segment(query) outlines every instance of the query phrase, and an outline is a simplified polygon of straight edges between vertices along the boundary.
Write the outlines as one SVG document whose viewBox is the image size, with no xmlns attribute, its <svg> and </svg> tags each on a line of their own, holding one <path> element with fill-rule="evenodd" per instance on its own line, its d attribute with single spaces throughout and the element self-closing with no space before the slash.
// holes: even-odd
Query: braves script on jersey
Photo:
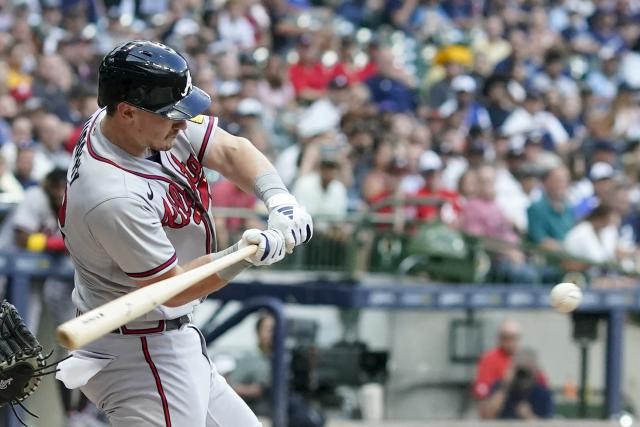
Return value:
<svg viewBox="0 0 640 427">
<path fill-rule="evenodd" d="M 215 233 L 210 213 L 211 201 L 207 183 L 201 162 L 214 136 L 217 126 L 217 118 L 198 116 L 187 122 L 187 130 L 179 132 L 172 148 L 148 158 L 137 158 L 111 143 L 103 135 L 99 126 L 106 110 L 98 110 L 87 123 L 74 152 L 74 163 L 67 176 L 67 191 L 58 221 L 76 268 L 73 302 L 83 312 L 104 304 L 136 288 L 134 280 L 149 279 L 160 275 L 179 264 L 183 264 L 212 251 L 215 244 Z M 174 308 L 160 306 L 140 320 L 172 319 L 191 312 L 196 302 Z"/>
</svg>

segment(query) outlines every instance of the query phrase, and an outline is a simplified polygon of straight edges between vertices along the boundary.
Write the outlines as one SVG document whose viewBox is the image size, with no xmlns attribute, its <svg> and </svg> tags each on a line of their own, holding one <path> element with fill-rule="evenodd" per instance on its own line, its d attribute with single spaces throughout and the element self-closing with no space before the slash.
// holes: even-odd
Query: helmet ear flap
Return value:
<svg viewBox="0 0 640 427">
<path fill-rule="evenodd" d="M 134 105 L 139 105 L 143 104 L 143 100 L 145 99 L 145 89 L 142 87 L 137 87 L 131 91 L 127 97 L 127 102 L 128 102 Z"/>
</svg>

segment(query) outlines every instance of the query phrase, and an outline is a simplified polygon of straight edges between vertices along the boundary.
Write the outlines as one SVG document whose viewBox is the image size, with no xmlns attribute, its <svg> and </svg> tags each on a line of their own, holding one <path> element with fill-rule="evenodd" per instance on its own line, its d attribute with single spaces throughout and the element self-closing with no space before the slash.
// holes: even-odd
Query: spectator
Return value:
<svg viewBox="0 0 640 427">
<path fill-rule="evenodd" d="M 250 352 L 237 361 L 236 367 L 230 374 L 228 378 L 229 383 L 233 388 L 245 401 L 257 415 L 264 415 L 269 413 L 269 393 L 271 382 L 271 367 L 270 359 L 272 355 L 273 343 L 273 331 L 275 323 L 274 318 L 270 315 L 263 314 L 258 319 L 256 323 L 255 330 L 257 338 L 257 352 Z"/>
<path fill-rule="evenodd" d="M 285 70 L 285 64 L 282 57 L 272 53 L 268 60 L 264 72 L 264 79 L 259 82 L 257 90 L 259 99 L 271 117 L 288 108 L 292 105 L 295 98 L 295 93 L 293 87 L 288 80 Z"/>
<path fill-rule="evenodd" d="M 598 97 L 601 101 L 607 103 L 614 99 L 617 93 L 618 88 L 623 81 L 618 69 L 619 57 L 612 49 L 602 49 L 599 53 L 600 67 L 591 71 L 586 78 L 586 82 L 593 92 L 594 96 Z"/>
<path fill-rule="evenodd" d="M 464 206 L 468 200 L 477 197 L 478 192 L 477 171 L 472 169 L 467 169 L 461 176 L 458 182 L 458 186 L 457 191 L 461 198 L 461 205 Z"/>
<path fill-rule="evenodd" d="M 501 210 L 505 216 L 516 228 L 520 232 L 526 232 L 527 228 L 527 216 L 526 211 L 531 202 L 530 196 L 525 190 L 516 176 L 521 177 L 521 163 L 518 156 L 514 162 L 513 156 L 499 162 L 496 167 L 496 200 Z M 508 152 L 505 157 L 509 157 Z"/>
<path fill-rule="evenodd" d="M 270 314 L 261 314 L 257 321 L 255 329 L 258 341 L 257 345 L 258 351 L 248 353 L 238 360 L 235 368 L 228 376 L 228 382 L 233 388 L 247 403 L 257 415 L 270 415 L 271 377 L 271 360 L 273 349 L 273 332 L 275 325 L 275 319 Z M 287 404 L 288 420 L 288 427 L 323 427 L 325 423 L 323 416 L 308 404 L 303 397 L 295 393 L 290 393 Z"/>
<path fill-rule="evenodd" d="M 424 221 L 429 221 L 438 218 L 449 224 L 455 224 L 460 214 L 462 207 L 458 193 L 449 190 L 443 189 L 440 184 L 441 172 L 443 165 L 439 156 L 432 151 L 426 151 L 420 156 L 419 163 L 419 170 L 424 180 L 424 186 L 416 192 L 416 196 L 436 199 L 443 205 L 437 204 L 426 204 L 418 205 L 417 210 L 417 218 Z"/>
<path fill-rule="evenodd" d="M 476 84 L 473 78 L 467 75 L 461 75 L 454 78 L 451 83 L 451 89 L 455 92 L 455 97 L 445 102 L 439 109 L 439 113 L 444 117 L 448 117 L 455 113 L 463 116 L 463 125 L 468 129 L 474 127 L 478 127 L 482 129 L 488 129 L 491 125 L 491 120 L 487 111 L 480 103 L 475 100 Z"/>
<path fill-rule="evenodd" d="M 511 44 L 503 38 L 504 32 L 504 24 L 501 18 L 495 14 L 487 17 L 484 23 L 484 37 L 478 37 L 473 43 L 473 48 L 475 53 L 481 53 L 485 55 L 489 65 L 492 69 L 500 62 L 509 56 L 512 50 Z"/>
<path fill-rule="evenodd" d="M 416 107 L 415 78 L 408 73 L 402 68 L 397 65 L 398 61 L 394 59 L 393 54 L 390 49 L 382 49 L 378 54 L 377 62 L 378 67 L 377 73 L 371 76 L 365 83 L 369 89 L 372 101 L 377 105 L 379 111 L 398 112 L 405 113 L 415 111 Z"/>
<path fill-rule="evenodd" d="M 475 398 L 481 401 L 479 408 L 482 417 L 484 410 L 482 401 L 490 396 L 494 385 L 505 378 L 509 372 L 509 370 L 514 371 L 512 364 L 513 357 L 520 351 L 520 346 L 521 330 L 520 326 L 515 320 L 509 319 L 505 319 L 500 325 L 497 336 L 497 346 L 485 352 L 480 358 L 477 365 L 475 378 L 472 391 Z M 537 382 L 546 385 L 547 381 L 543 373 L 539 370 L 536 374 Z"/>
<path fill-rule="evenodd" d="M 298 56 L 298 62 L 289 68 L 289 78 L 293 86 L 297 98 L 302 102 L 311 102 L 319 98 L 324 94 L 331 77 L 331 70 L 323 66 L 321 62 L 317 46 L 315 46 L 313 38 L 310 35 L 306 34 L 299 37 L 296 49 Z"/>
<path fill-rule="evenodd" d="M 618 92 L 611 105 L 610 112 L 610 121 L 612 124 L 611 132 L 613 137 L 621 138 L 630 140 L 640 138 L 640 107 L 635 100 L 637 89 L 629 86 L 623 83 L 618 88 Z"/>
<path fill-rule="evenodd" d="M 365 81 L 377 72 L 377 65 L 370 59 L 366 64 L 362 65 L 355 63 L 355 57 L 356 53 L 354 41 L 349 37 L 344 37 L 340 39 L 339 59 L 332 71 L 332 79 L 341 76 L 345 77 L 348 85 L 356 84 Z"/>
<path fill-rule="evenodd" d="M 500 77 L 493 77 L 488 79 L 484 82 L 483 93 L 486 109 L 490 119 L 491 125 L 494 130 L 499 130 L 513 110 L 514 106 L 508 91 L 505 79 Z"/>
<path fill-rule="evenodd" d="M 41 153 L 40 157 L 45 160 L 38 173 L 46 173 L 54 169 L 67 169 L 71 161 L 71 156 L 65 149 L 64 142 L 69 136 L 72 131 L 72 125 L 62 122 L 58 117 L 52 114 L 48 114 L 40 119 L 36 124 L 36 133 L 38 136 L 38 151 Z"/>
<path fill-rule="evenodd" d="M 256 45 L 256 35 L 254 26 L 247 16 L 248 12 L 247 5 L 245 0 L 230 0 L 225 3 L 224 8 L 219 15 L 217 28 L 221 40 L 228 41 L 241 50 L 248 50 L 252 48 Z"/>
<path fill-rule="evenodd" d="M 565 57 L 563 52 L 556 48 L 551 48 L 545 53 L 544 64 L 544 69 L 533 77 L 532 85 L 533 89 L 545 93 L 552 91 L 557 91 L 561 97 L 570 98 L 578 96 L 578 87 L 573 79 L 564 74 L 565 62 Z"/>
<path fill-rule="evenodd" d="M 545 110 L 544 102 L 541 94 L 534 92 L 527 92 L 526 98 L 522 105 L 510 114 L 503 124 L 501 130 L 503 134 L 509 136 L 520 135 L 538 131 L 548 139 L 550 149 L 561 150 L 563 146 L 569 142 L 569 136 L 557 117 Z"/>
<path fill-rule="evenodd" d="M 599 205 L 590 212 L 585 218 L 570 229 L 565 238 L 563 248 L 572 256 L 582 259 L 591 263 L 600 263 L 615 262 L 617 258 L 618 243 L 619 245 L 617 227 L 614 223 L 613 212 L 611 208 L 605 205 Z"/>
<path fill-rule="evenodd" d="M 364 180 L 362 189 L 363 199 L 370 205 L 395 193 L 399 188 L 400 184 L 399 179 L 393 179 L 391 175 L 395 174 L 404 175 L 407 165 L 402 159 L 395 158 L 392 145 L 390 142 L 385 141 L 378 144 L 375 151 L 372 168 L 366 176 Z M 396 180 L 396 188 L 392 188 Z"/>
<path fill-rule="evenodd" d="M 441 65 L 444 69 L 444 74 L 443 78 L 432 85 L 428 92 L 428 102 L 430 107 L 437 110 L 442 104 L 452 97 L 453 93 L 451 85 L 454 78 L 462 74 L 465 66 L 470 66 L 472 62 L 472 54 L 468 49 L 461 46 L 454 45 L 445 47 L 438 52 L 434 61 L 436 65 Z"/>
<path fill-rule="evenodd" d="M 73 72 L 69 64 L 65 61 L 63 57 L 57 54 L 50 54 L 40 58 L 38 65 L 38 72 L 34 83 L 33 92 L 34 96 L 42 99 L 46 99 L 49 104 L 49 110 L 55 114 L 63 120 L 70 120 L 70 115 L 68 109 L 68 94 L 72 86 L 74 77 Z"/>
<path fill-rule="evenodd" d="M 574 205 L 574 214 L 576 219 L 581 219 L 585 217 L 599 205 L 606 198 L 610 195 L 614 188 L 614 180 L 616 173 L 612 166 L 607 163 L 601 162 L 597 162 L 591 168 L 589 172 L 589 182 L 591 185 L 586 184 L 582 186 L 580 199 Z"/>
<path fill-rule="evenodd" d="M 19 202 L 23 197 L 23 188 L 21 184 L 12 173 L 8 170 L 6 162 L 0 154 L 0 200 L 4 203 L 8 203 Z"/>
<path fill-rule="evenodd" d="M 508 369 L 504 377 L 493 385 L 490 396 L 481 402 L 481 418 L 495 419 L 511 419 L 528 420 L 553 418 L 554 408 L 552 392 L 546 385 L 539 382 L 537 375 L 539 371 L 536 353 L 530 349 L 522 349 L 514 357 L 513 366 Z"/>
<path fill-rule="evenodd" d="M 494 166 L 486 164 L 477 169 L 478 192 L 476 197 L 467 201 L 461 214 L 460 225 L 462 230 L 473 235 L 495 239 L 499 242 L 494 259 L 493 272 L 497 279 L 503 279 L 508 282 L 532 283 L 537 280 L 535 271 L 526 264 L 524 255 L 517 247 L 520 240 L 514 229 L 513 224 L 508 221 L 501 211 L 495 200 L 496 172 Z"/>
<path fill-rule="evenodd" d="M 239 134 L 243 135 L 252 141 L 252 143 L 262 152 L 270 158 L 272 151 L 267 132 L 263 125 L 262 116 L 263 118 L 263 111 L 261 103 L 257 100 L 253 98 L 245 98 L 238 103 L 236 114 L 237 123 L 239 127 Z"/>
<path fill-rule="evenodd" d="M 563 248 L 562 244 L 568 232 L 573 226 L 575 222 L 575 216 L 569 204 L 567 195 L 569 180 L 568 170 L 563 166 L 559 166 L 546 172 L 542 179 L 544 192 L 539 201 L 532 204 L 527 210 L 528 222 L 528 235 L 530 240 L 544 249 L 557 252 Z"/>
<path fill-rule="evenodd" d="M 348 203 L 347 191 L 345 185 L 339 180 L 341 163 L 340 158 L 341 155 L 338 147 L 324 146 L 320 148 L 319 167 L 314 171 L 300 176 L 294 184 L 293 189 L 293 194 L 308 211 L 312 215 L 334 220 L 341 219 L 346 216 Z"/>
<path fill-rule="evenodd" d="M 38 184 L 38 182 L 31 177 L 34 175 L 34 160 L 36 153 L 33 146 L 26 146 L 18 149 L 16 155 L 14 176 L 24 189 L 29 188 Z"/>
</svg>

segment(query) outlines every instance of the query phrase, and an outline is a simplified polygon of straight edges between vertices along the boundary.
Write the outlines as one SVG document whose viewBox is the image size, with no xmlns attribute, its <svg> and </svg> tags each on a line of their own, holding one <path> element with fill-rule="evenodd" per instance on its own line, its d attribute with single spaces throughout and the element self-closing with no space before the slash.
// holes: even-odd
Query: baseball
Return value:
<svg viewBox="0 0 640 427">
<path fill-rule="evenodd" d="M 552 307 L 557 311 L 563 313 L 568 313 L 574 311 L 579 305 L 582 299 L 582 292 L 579 286 L 572 283 L 560 283 L 553 287 L 550 294 Z"/>
</svg>

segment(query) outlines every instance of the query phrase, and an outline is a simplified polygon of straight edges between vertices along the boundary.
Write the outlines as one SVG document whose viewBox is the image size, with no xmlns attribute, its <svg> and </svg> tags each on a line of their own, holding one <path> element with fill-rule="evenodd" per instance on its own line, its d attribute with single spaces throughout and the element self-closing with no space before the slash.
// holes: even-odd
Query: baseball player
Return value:
<svg viewBox="0 0 640 427">
<path fill-rule="evenodd" d="M 72 299 L 79 312 L 85 312 L 138 288 L 182 273 L 252 243 L 260 246 L 256 254 L 202 281 L 151 312 L 73 353 L 73 357 L 59 365 L 58 377 L 70 388 L 78 387 L 106 413 L 113 427 L 164 426 L 252 427 L 261 425 L 253 413 L 216 371 L 208 357 L 203 336 L 190 322 L 191 311 L 209 294 L 216 291 L 249 265 L 269 265 L 312 237 L 312 218 L 292 197 L 268 160 L 246 139 L 234 136 L 217 127 L 218 118 L 200 115 L 211 103 L 208 95 L 193 85 L 186 60 L 171 48 L 148 41 L 130 41 L 119 46 L 104 57 L 99 69 L 98 110 L 87 122 L 74 151 L 73 163 L 68 172 L 66 193 L 59 217 L 59 224 L 76 269 Z M 215 232 L 210 214 L 211 200 L 203 168 L 215 169 L 246 191 L 253 191 L 269 209 L 268 230 L 247 230 L 238 243 L 220 252 L 214 252 Z"/>
</svg>

